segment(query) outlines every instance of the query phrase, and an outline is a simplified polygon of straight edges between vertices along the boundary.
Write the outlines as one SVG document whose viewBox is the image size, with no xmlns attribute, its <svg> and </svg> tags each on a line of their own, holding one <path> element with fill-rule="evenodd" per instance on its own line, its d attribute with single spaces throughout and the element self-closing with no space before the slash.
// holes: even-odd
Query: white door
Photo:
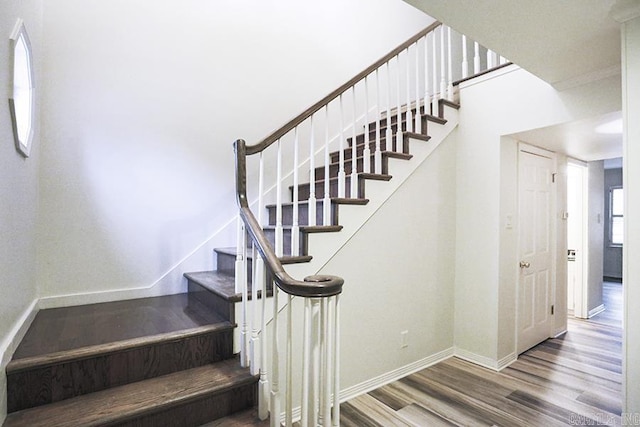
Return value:
<svg viewBox="0 0 640 427">
<path fill-rule="evenodd" d="M 551 334 L 553 324 L 552 307 L 552 246 L 552 183 L 555 161 L 552 153 L 522 144 L 519 153 L 519 253 L 518 314 L 518 353 L 525 351 L 548 338 Z"/>
</svg>

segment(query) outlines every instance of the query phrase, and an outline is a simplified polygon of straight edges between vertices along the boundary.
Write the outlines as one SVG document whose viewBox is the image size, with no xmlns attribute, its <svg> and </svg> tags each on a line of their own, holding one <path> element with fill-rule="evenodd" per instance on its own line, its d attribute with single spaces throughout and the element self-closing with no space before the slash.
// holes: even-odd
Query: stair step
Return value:
<svg viewBox="0 0 640 427">
<path fill-rule="evenodd" d="M 331 207 L 330 212 L 330 225 L 337 225 L 339 222 L 339 205 L 365 205 L 370 201 L 366 199 L 330 198 L 330 203 Z M 298 220 L 300 225 L 309 225 L 308 211 L 309 203 L 307 199 L 298 203 Z M 282 223 L 289 225 L 293 223 L 293 203 L 282 203 Z M 324 202 L 321 198 L 316 201 L 316 224 L 322 224 L 323 220 L 323 214 Z M 268 225 L 275 225 L 276 221 L 276 204 L 267 205 L 268 215 Z"/>
<path fill-rule="evenodd" d="M 189 295 L 193 298 L 198 300 L 210 308 L 216 313 L 231 323 L 235 323 L 235 313 L 234 304 L 241 300 L 241 294 L 235 293 L 235 279 L 234 274 L 230 274 L 217 271 L 205 271 L 201 272 L 184 273 L 184 276 L 187 280 Z"/>
<path fill-rule="evenodd" d="M 444 109 L 443 103 L 440 103 L 440 109 L 438 116 L 430 114 L 421 114 L 421 130 L 424 135 L 428 134 L 429 122 L 442 125 L 448 121 L 444 117 Z M 385 138 L 387 127 L 387 120 L 386 117 L 380 119 L 378 123 L 380 128 L 380 134 L 381 138 Z M 369 123 L 369 141 L 375 141 L 376 135 L 376 122 Z M 392 113 L 390 122 L 392 134 L 395 134 L 397 130 L 397 115 Z M 401 131 L 405 132 L 407 130 L 406 119 L 406 111 L 401 113 Z M 366 132 L 356 135 L 356 143 L 359 144 L 364 143 Z M 448 105 L 454 108 L 460 108 L 457 104 L 447 101 L 442 100 L 444 105 Z M 413 117 L 412 119 L 415 123 L 415 108 L 412 109 Z M 351 145 L 352 137 L 348 137 L 347 140 L 348 144 Z"/>
<path fill-rule="evenodd" d="M 389 181 L 392 177 L 391 175 L 360 173 L 357 177 L 358 181 L 356 197 L 360 199 L 365 198 L 365 184 L 366 180 L 370 180 Z M 298 194 L 299 200 L 308 200 L 310 193 L 310 184 L 308 183 L 298 185 Z M 330 186 L 330 197 L 338 197 L 338 177 L 334 177 L 329 180 Z M 350 175 L 345 178 L 345 198 L 351 198 L 351 181 L 352 177 Z M 314 182 L 316 195 L 324 193 L 324 180 Z M 291 195 L 293 191 L 293 186 L 289 187 Z"/>
<path fill-rule="evenodd" d="M 394 158 L 408 160 L 412 158 L 410 154 L 381 150 L 381 174 L 388 174 L 388 158 Z M 339 160 L 339 156 L 336 156 L 334 160 L 329 165 L 329 177 L 336 177 L 340 168 Z M 360 173 L 364 172 L 364 150 L 358 147 L 358 151 L 362 153 L 356 160 L 356 164 L 357 172 Z M 322 165 L 315 168 L 315 180 L 323 180 L 325 176 L 325 167 Z M 351 176 L 353 163 L 352 160 L 352 155 L 349 155 L 344 164 L 346 174 Z M 372 170 L 375 166 L 375 155 L 372 150 L 369 160 Z M 375 147 L 373 144 L 370 148 L 375 151 Z M 421 134 L 420 137 L 429 138 Z M 419 134 L 410 134 L 414 136 Z"/>
<path fill-rule="evenodd" d="M 7 366 L 7 403 L 9 413 L 78 396 L 226 359 L 232 356 L 233 325 L 187 294 L 168 296 L 64 308 L 43 310 L 38 313 L 25 337 Z"/>
<path fill-rule="evenodd" d="M 235 275 L 236 247 L 228 247 L 226 248 L 218 248 L 214 249 L 217 255 L 217 271 L 225 274 Z M 279 258 L 282 264 L 284 265 L 288 264 L 303 263 L 311 261 L 312 256 L 306 255 L 300 256 L 284 256 Z M 253 257 L 251 251 L 247 251 L 247 267 L 248 271 L 251 271 Z"/>
<path fill-rule="evenodd" d="M 343 227 L 338 225 L 324 226 L 312 226 L 304 225 L 299 227 L 299 244 L 298 253 L 301 255 L 308 255 L 308 234 L 330 232 L 339 232 Z M 283 225 L 283 253 L 288 254 L 292 254 L 292 225 Z M 268 225 L 263 227 L 263 231 L 274 248 L 275 244 L 276 225 Z"/>
<path fill-rule="evenodd" d="M 409 154 L 409 146 L 405 137 L 402 139 L 403 143 L 399 150 L 396 150 L 396 133 L 392 137 L 392 143 L 390 147 L 387 147 L 386 138 L 381 138 L 380 147 L 381 151 L 386 152 L 396 152 Z M 358 158 L 363 157 L 366 144 L 363 142 L 359 142 L 356 147 L 356 155 Z M 353 155 L 353 151 L 351 145 L 343 149 L 345 161 L 352 159 Z M 330 153 L 330 163 L 338 163 L 340 158 L 340 151 L 335 151 Z M 369 145 L 371 153 L 374 153 L 376 149 L 376 141 L 371 141 Z"/>
<path fill-rule="evenodd" d="M 257 401 L 257 376 L 251 376 L 247 369 L 240 367 L 237 358 L 231 359 L 109 389 L 38 407 L 9 414 L 3 426 L 10 427 L 105 426 L 109 425 L 162 426 L 198 426 L 205 423 L 254 406 Z"/>
</svg>

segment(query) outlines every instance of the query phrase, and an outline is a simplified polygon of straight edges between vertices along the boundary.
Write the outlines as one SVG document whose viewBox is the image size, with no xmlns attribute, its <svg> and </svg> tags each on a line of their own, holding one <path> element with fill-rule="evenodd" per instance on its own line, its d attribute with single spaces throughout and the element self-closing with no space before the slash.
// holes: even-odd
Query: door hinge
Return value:
<svg viewBox="0 0 640 427">
<path fill-rule="evenodd" d="M 554 315 L 554 305 L 551 305 L 551 315 Z"/>
<path fill-rule="evenodd" d="M 556 177 L 557 173 L 552 173 L 552 183 L 555 183 L 556 181 Z"/>
</svg>

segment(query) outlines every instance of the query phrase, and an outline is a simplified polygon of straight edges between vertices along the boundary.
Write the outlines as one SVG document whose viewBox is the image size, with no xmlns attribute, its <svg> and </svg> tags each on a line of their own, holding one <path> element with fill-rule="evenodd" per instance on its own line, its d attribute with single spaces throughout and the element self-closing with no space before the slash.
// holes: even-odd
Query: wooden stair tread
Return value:
<svg viewBox="0 0 640 427">
<path fill-rule="evenodd" d="M 392 179 L 391 175 L 384 174 L 364 173 L 360 172 L 357 174 L 359 179 L 364 179 L 384 181 L 388 181 Z M 329 181 L 337 181 L 339 177 L 330 177 Z M 321 180 L 317 180 L 314 182 L 318 185 L 326 180 L 322 179 Z M 299 186 L 309 185 L 309 181 L 305 183 L 300 183 Z M 350 179 L 350 175 L 346 175 L 346 179 Z M 291 185 L 290 188 L 294 188 Z"/>
<path fill-rule="evenodd" d="M 424 118 L 426 118 L 426 120 L 439 124 L 443 125 L 447 123 L 447 120 L 441 117 L 431 115 L 427 114 L 428 115 L 423 115 Z"/>
<path fill-rule="evenodd" d="M 90 354 L 101 349 L 113 349 L 122 348 L 150 341 L 162 340 L 177 335 L 209 330 L 219 324 L 226 326 L 225 320 L 185 293 L 173 295 L 42 310 L 37 315 L 14 355 L 13 360 L 38 357 L 48 357 L 53 354 L 80 352 Z"/>
<path fill-rule="evenodd" d="M 303 263 L 311 261 L 312 256 L 307 255 L 303 256 L 288 256 L 278 257 L 283 265 L 290 264 Z M 215 252 L 227 255 L 236 256 L 236 247 L 226 247 L 224 248 L 215 248 Z M 251 251 L 247 251 L 247 259 L 249 260 L 253 259 Z"/>
<path fill-rule="evenodd" d="M 331 225 L 327 226 L 319 225 L 314 226 L 304 225 L 299 225 L 298 227 L 301 233 L 317 233 L 334 232 L 338 232 L 342 230 L 344 226 L 336 225 Z M 262 227 L 265 230 L 275 230 L 277 226 L 273 225 L 266 225 Z M 282 228 L 288 231 L 292 230 L 293 226 L 291 225 L 283 225 Z"/>
<path fill-rule="evenodd" d="M 365 205 L 369 203 L 369 199 L 363 198 L 339 198 L 335 197 L 330 199 L 331 203 L 341 205 Z M 300 205 L 308 205 L 309 200 L 302 200 L 297 203 Z M 276 208 L 277 204 L 270 204 L 265 207 L 268 209 L 272 209 Z M 282 206 L 285 207 L 293 206 L 293 202 L 282 203 Z M 315 201 L 319 204 L 323 202 L 323 198 L 319 198 Z"/>
<path fill-rule="evenodd" d="M 247 369 L 240 367 L 237 359 L 233 358 L 221 362 L 178 372 L 85 395 L 9 414 L 3 426 L 7 427 L 26 426 L 32 427 L 79 426 L 99 426 L 134 419 L 149 413 L 162 411 L 183 403 L 223 392 L 240 385 L 245 385 L 257 382 L 257 377 L 250 375 Z"/>
<path fill-rule="evenodd" d="M 6 367 L 7 374 L 12 374 L 35 368 L 43 368 L 48 366 L 96 357 L 103 357 L 107 355 L 128 350 L 139 347 L 155 345 L 178 340 L 209 333 L 230 330 L 236 326 L 227 321 L 221 321 L 217 323 L 189 329 L 125 340 L 62 351 L 12 360 Z"/>
<path fill-rule="evenodd" d="M 194 282 L 226 300 L 230 302 L 237 302 L 241 301 L 241 294 L 235 292 L 235 278 L 233 275 L 217 271 L 203 271 L 199 272 L 192 272 L 184 273 L 184 277 Z"/>
</svg>

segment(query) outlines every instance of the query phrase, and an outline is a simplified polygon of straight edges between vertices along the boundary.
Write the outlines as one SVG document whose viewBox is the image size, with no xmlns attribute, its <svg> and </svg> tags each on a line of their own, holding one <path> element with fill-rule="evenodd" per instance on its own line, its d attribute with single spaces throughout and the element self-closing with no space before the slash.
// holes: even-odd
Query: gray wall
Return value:
<svg viewBox="0 0 640 427">
<path fill-rule="evenodd" d="M 603 275 L 608 278 L 622 279 L 622 247 L 614 247 L 610 246 L 609 205 L 610 204 L 609 191 L 611 187 L 622 186 L 622 168 L 617 168 L 613 169 L 605 169 L 604 176 L 604 200 L 605 206 L 604 237 L 603 264 Z"/>
</svg>

